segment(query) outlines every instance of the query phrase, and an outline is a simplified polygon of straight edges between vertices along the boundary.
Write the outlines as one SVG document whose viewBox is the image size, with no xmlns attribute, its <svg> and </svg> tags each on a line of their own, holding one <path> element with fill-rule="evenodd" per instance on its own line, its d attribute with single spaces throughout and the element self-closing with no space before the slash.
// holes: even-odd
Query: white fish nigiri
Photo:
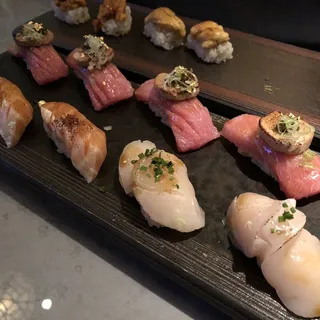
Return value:
<svg viewBox="0 0 320 320">
<path fill-rule="evenodd" d="M 301 232 L 289 241 L 280 249 L 265 259 L 261 266 L 262 271 L 265 278 L 271 286 L 275 288 L 280 299 L 287 308 L 296 314 L 303 317 L 312 318 L 320 316 L 320 243 L 319 239 L 309 233 L 307 230 L 303 229 Z"/>
<path fill-rule="evenodd" d="M 205 223 L 205 214 L 199 205 L 195 195 L 194 189 L 188 177 L 187 169 L 183 162 L 174 155 L 161 150 L 157 150 L 152 142 L 146 141 L 134 141 L 125 147 L 119 161 L 119 174 L 120 182 L 127 194 L 133 193 L 141 207 L 141 211 L 151 226 L 163 226 L 183 232 L 190 232 L 204 227 Z"/>
<path fill-rule="evenodd" d="M 258 233 L 262 227 L 266 225 L 269 220 L 276 214 L 280 215 L 280 212 L 284 212 L 282 207 L 283 201 L 279 201 L 254 193 L 244 193 L 234 199 L 227 211 L 227 221 L 228 227 L 232 235 L 232 239 L 235 245 L 249 258 L 257 256 L 261 245 L 260 241 L 257 241 Z M 289 206 L 295 207 L 296 203 L 295 199 L 288 199 L 287 201 Z"/>
<path fill-rule="evenodd" d="M 144 154 L 147 149 L 151 150 L 156 148 L 155 144 L 149 141 L 142 141 L 138 140 L 130 143 L 125 147 L 120 157 L 119 164 L 119 175 L 120 183 L 124 190 L 127 195 L 133 195 L 132 182 L 132 177 L 131 175 L 133 168 L 132 160 L 133 161 L 140 157 L 139 154 Z"/>
</svg>

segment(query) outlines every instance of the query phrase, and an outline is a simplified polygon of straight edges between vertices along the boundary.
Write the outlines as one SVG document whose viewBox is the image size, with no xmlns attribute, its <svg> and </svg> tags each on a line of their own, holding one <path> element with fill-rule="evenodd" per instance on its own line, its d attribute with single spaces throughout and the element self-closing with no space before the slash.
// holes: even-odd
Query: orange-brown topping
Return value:
<svg viewBox="0 0 320 320">
<path fill-rule="evenodd" d="M 87 6 L 87 1 L 85 0 L 54 0 L 55 5 L 61 9 L 63 11 L 69 11 Z"/>
<path fill-rule="evenodd" d="M 101 25 L 106 21 L 112 19 L 116 20 L 117 21 L 122 21 L 127 18 L 126 13 L 125 15 L 126 5 L 126 0 L 104 0 L 103 4 L 101 4 L 99 8 L 99 12 L 97 17 L 98 18 L 93 21 L 93 24 L 95 32 L 97 32 L 101 29 Z"/>
<path fill-rule="evenodd" d="M 218 46 L 220 44 L 229 41 L 229 34 L 225 32 L 222 26 L 212 21 L 205 21 L 203 22 L 198 24 L 192 27 L 190 32 L 193 38 L 201 42 L 201 46 L 204 48 L 214 48 Z"/>
<path fill-rule="evenodd" d="M 175 14 L 171 9 L 165 7 L 161 7 L 152 11 L 145 19 L 145 23 L 151 22 L 158 26 L 160 28 L 170 31 L 178 32 L 181 37 L 184 37 L 186 34 L 186 30 L 184 22 L 177 16 Z"/>
<path fill-rule="evenodd" d="M 63 11 L 69 11 L 82 7 L 86 7 L 86 0 L 54 0 L 56 6 L 60 8 Z"/>
</svg>

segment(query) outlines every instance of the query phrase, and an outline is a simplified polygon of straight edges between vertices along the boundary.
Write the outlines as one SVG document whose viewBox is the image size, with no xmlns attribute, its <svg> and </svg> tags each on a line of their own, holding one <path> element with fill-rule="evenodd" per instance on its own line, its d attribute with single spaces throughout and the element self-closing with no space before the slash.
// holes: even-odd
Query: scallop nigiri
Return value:
<svg viewBox="0 0 320 320">
<path fill-rule="evenodd" d="M 119 161 L 119 172 L 120 182 L 127 194 L 133 194 L 141 207 L 141 212 L 148 221 L 150 226 L 165 227 L 177 230 L 181 232 L 190 232 L 204 227 L 205 223 L 205 214 L 199 205 L 196 197 L 194 189 L 188 177 L 187 169 L 183 162 L 174 155 L 162 150 L 158 150 L 151 141 L 133 141 L 125 147 Z"/>
<path fill-rule="evenodd" d="M 310 318 L 320 317 L 320 243 L 319 239 L 309 233 L 307 230 L 303 229 L 300 233 L 289 241 L 281 248 L 265 260 L 261 266 L 262 271 L 265 278 L 271 286 L 275 288 L 280 299 L 286 307 L 297 315 Z"/>
<path fill-rule="evenodd" d="M 306 222 L 305 215 L 296 209 L 296 199 L 289 199 L 282 201 L 276 200 L 254 193 L 244 193 L 234 199 L 229 208 L 227 214 L 227 223 L 232 235 L 232 239 L 235 245 L 248 257 L 258 257 L 259 260 L 263 260 L 265 256 L 270 254 L 278 249 L 289 239 L 299 232 L 304 226 Z M 284 222 L 279 222 L 278 217 L 290 210 L 295 211 L 295 219 L 289 219 Z"/>
<path fill-rule="evenodd" d="M 14 84 L 8 80 L 4 78 L 0 77 L 0 134 L 6 144 L 8 148 L 14 147 L 18 143 L 26 128 L 32 119 L 33 115 L 33 109 L 30 103 L 26 99 L 20 89 Z"/>
<path fill-rule="evenodd" d="M 58 152 L 64 154 L 71 159 L 73 165 L 85 179 L 89 183 L 95 179 L 107 155 L 107 144 L 105 132 L 98 128 L 74 107 L 66 103 L 60 102 L 47 102 L 41 101 L 39 104 L 43 121 L 44 127 L 49 136 L 54 142 L 58 148 Z"/>
<path fill-rule="evenodd" d="M 320 241 L 303 228 L 306 222 L 305 214 L 295 208 L 296 202 L 293 198 L 281 201 L 272 199 L 253 193 L 244 193 L 234 199 L 227 212 L 227 221 L 233 242 L 249 257 L 256 256 L 260 264 L 264 277 L 276 291 L 283 304 L 291 311 L 300 316 L 311 318 L 320 316 Z"/>
</svg>

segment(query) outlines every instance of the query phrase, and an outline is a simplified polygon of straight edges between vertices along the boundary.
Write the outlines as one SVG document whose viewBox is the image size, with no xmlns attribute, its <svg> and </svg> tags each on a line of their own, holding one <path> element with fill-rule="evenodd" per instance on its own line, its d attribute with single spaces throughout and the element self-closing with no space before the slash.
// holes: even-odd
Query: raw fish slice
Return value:
<svg viewBox="0 0 320 320">
<path fill-rule="evenodd" d="M 277 201 L 267 197 L 253 193 L 244 193 L 234 199 L 227 211 L 227 222 L 229 230 L 232 236 L 232 240 L 235 246 L 239 248 L 247 257 L 255 257 L 260 250 L 261 245 L 257 239 L 258 232 L 268 221 L 275 213 L 279 215 L 283 213 L 282 201 Z M 296 203 L 294 199 L 287 199 L 288 204 L 295 207 Z"/>
<path fill-rule="evenodd" d="M 265 278 L 271 286 L 275 288 L 280 299 L 287 308 L 296 314 L 303 317 L 311 318 L 320 316 L 320 241 L 314 236 L 304 229 L 288 242 L 280 249 L 271 255 L 262 263 L 261 268 Z"/>
<path fill-rule="evenodd" d="M 37 47 L 23 48 L 15 45 L 9 48 L 9 52 L 16 57 L 24 59 L 36 82 L 40 85 L 44 85 L 55 81 L 61 78 L 67 77 L 69 72 L 68 67 L 53 47 L 52 45 L 46 45 Z"/>
<path fill-rule="evenodd" d="M 130 162 L 137 159 L 139 154 L 144 154 L 147 149 L 152 150 L 150 149 L 156 148 L 155 144 L 149 141 L 142 141 L 138 140 L 130 143 L 125 147 L 121 155 L 119 162 L 119 175 L 120 183 L 124 190 L 126 194 L 133 196 L 132 176 L 133 164 Z"/>
<path fill-rule="evenodd" d="M 125 187 L 124 181 L 127 181 L 128 188 L 125 192 L 131 192 L 131 186 L 134 195 L 141 207 L 141 212 L 148 221 L 149 225 L 158 227 L 163 226 L 183 232 L 190 232 L 202 228 L 205 224 L 205 215 L 203 211 L 200 207 L 196 198 L 194 189 L 187 175 L 187 169 L 183 162 L 175 156 L 164 151 L 155 150 L 152 156 L 139 158 L 142 149 L 153 147 L 152 143 L 148 141 L 141 142 L 136 141 L 126 146 L 120 158 L 119 165 L 119 172 L 121 184 Z M 166 161 L 172 161 L 174 169 L 174 173 L 170 174 L 164 169 L 159 182 L 154 179 L 154 169 L 151 163 L 155 157 L 161 157 Z M 130 163 L 132 158 L 139 159 L 132 167 L 132 170 L 127 170 L 123 168 L 123 164 Z"/>
<path fill-rule="evenodd" d="M 104 69 L 100 70 L 88 71 L 87 68 L 79 66 L 73 56 L 77 49 L 68 55 L 67 61 L 68 65 L 73 68 L 77 76 L 83 81 L 85 86 L 88 91 L 90 97 L 95 110 L 99 111 L 107 107 L 123 100 L 129 99 L 133 94 L 134 91 L 130 83 L 113 63 L 109 62 Z"/>
<path fill-rule="evenodd" d="M 150 108 L 157 116 L 161 117 L 163 123 L 167 125 L 172 129 L 177 145 L 178 151 L 184 152 L 198 149 L 205 145 L 209 142 L 219 137 L 220 135 L 216 127 L 213 125 L 212 120 L 207 108 L 205 108 L 197 98 L 180 101 L 167 100 L 162 98 L 154 87 L 154 79 L 147 81 L 138 88 L 135 93 L 138 100 L 148 103 Z"/>
<path fill-rule="evenodd" d="M 267 173 L 273 177 L 279 182 L 280 188 L 288 197 L 298 199 L 311 196 L 320 193 L 320 156 L 309 151 L 301 155 L 290 155 L 283 153 L 273 151 L 258 135 L 259 117 L 245 114 L 234 118 L 226 123 L 221 133 L 224 137 L 237 146 L 240 154 L 251 157 L 253 161 Z"/>
<path fill-rule="evenodd" d="M 68 104 L 59 102 L 49 102 L 47 103 L 40 103 L 41 113 L 43 120 L 44 127 L 49 136 L 55 143 L 59 152 L 64 154 L 71 159 L 73 165 L 87 181 L 89 183 L 95 179 L 107 155 L 107 145 L 105 132 L 99 129 L 74 107 Z"/>
<path fill-rule="evenodd" d="M 258 261 L 258 264 L 260 264 L 270 255 L 276 251 L 284 245 L 288 241 L 301 231 L 305 225 L 306 221 L 306 217 L 304 213 L 298 210 L 295 210 L 294 219 L 288 220 L 284 222 L 279 222 L 279 218 L 283 213 L 285 209 L 283 207 L 280 212 L 276 212 L 260 230 L 257 234 L 255 244 L 255 255 Z M 286 202 L 290 208 L 295 208 L 296 201 L 292 199 L 288 199 L 282 202 Z"/>
<path fill-rule="evenodd" d="M 18 143 L 26 128 L 32 119 L 33 115 L 33 109 L 30 103 L 28 102 L 19 88 L 7 79 L 0 77 L 0 134 L 4 140 L 8 148 L 12 148 Z"/>
</svg>

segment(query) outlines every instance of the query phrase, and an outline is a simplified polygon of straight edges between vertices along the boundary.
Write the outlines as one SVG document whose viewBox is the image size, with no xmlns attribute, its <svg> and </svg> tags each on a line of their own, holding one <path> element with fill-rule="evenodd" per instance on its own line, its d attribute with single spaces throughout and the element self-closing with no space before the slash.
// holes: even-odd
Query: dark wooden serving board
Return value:
<svg viewBox="0 0 320 320">
<path fill-rule="evenodd" d="M 74 207 L 76 212 L 103 228 L 111 236 L 138 253 L 148 262 L 182 285 L 236 319 L 298 319 L 287 311 L 278 300 L 274 291 L 263 278 L 254 260 L 247 259 L 230 245 L 222 222 L 229 204 L 236 195 L 250 191 L 281 199 L 285 197 L 279 190 L 278 184 L 246 159 L 238 154 L 235 147 L 222 138 L 195 152 L 178 155 L 171 130 L 163 125 L 146 106 L 132 99 L 109 108 L 99 113 L 94 112 L 83 84 L 72 73 L 68 78 L 43 87 L 38 87 L 26 69 L 23 62 L 9 57 L 7 52 L 0 56 L 0 74 L 18 85 L 29 100 L 65 101 L 75 106 L 100 128 L 110 124 L 113 128 L 108 134 L 108 156 L 97 179 L 90 186 L 80 177 L 67 158 L 57 152 L 53 144 L 47 137 L 43 128 L 39 110 L 35 109 L 35 116 L 18 146 L 10 151 L 0 142 L 0 154 L 1 164 L 11 167 L 15 172 L 40 186 L 52 196 Z M 115 61 L 135 84 L 180 64 L 193 68 L 201 80 L 201 96 L 219 130 L 228 118 L 241 112 L 264 114 L 275 109 L 289 109 L 307 114 L 307 119 L 316 126 L 318 138 L 320 133 L 317 81 L 320 75 L 320 56 L 316 53 L 234 31 L 230 31 L 235 50 L 235 58 L 223 65 L 207 65 L 198 60 L 193 53 L 182 48 L 169 52 L 154 47 L 141 33 L 146 9 L 132 5 L 134 21 L 133 28 L 129 35 L 122 38 L 107 38 L 108 43 L 117 51 Z M 120 186 L 117 171 L 118 159 L 125 145 L 135 139 L 152 140 L 158 147 L 177 154 L 186 164 L 200 204 L 206 212 L 206 225 L 204 229 L 187 235 L 180 234 L 172 230 L 149 228 L 140 213 L 138 203 L 126 196 Z M 90 23 L 77 27 L 71 27 L 55 19 L 50 12 L 36 19 L 56 33 L 55 46 L 68 52 L 81 43 L 83 34 L 92 32 Z M 307 229 L 319 237 L 319 219 L 317 213 L 320 196 L 298 202 L 299 206 L 307 215 Z M 272 85 L 281 88 L 270 95 L 264 92 L 264 80 L 267 75 Z M 186 19 L 188 26 L 196 22 Z M 97 6 L 93 6 L 92 12 L 97 12 Z M 107 191 L 102 193 L 101 188 Z"/>
<path fill-rule="evenodd" d="M 132 28 L 129 34 L 123 37 L 105 37 L 107 43 L 114 48 L 116 53 L 114 61 L 120 67 L 148 78 L 152 78 L 159 73 L 168 71 L 177 65 L 183 65 L 194 70 L 200 79 L 202 95 L 216 101 L 231 105 L 241 112 L 255 113 L 260 115 L 276 110 L 285 111 L 289 109 L 306 116 L 305 118 L 316 127 L 318 135 L 320 131 L 320 53 L 228 29 L 234 49 L 234 59 L 220 65 L 203 63 L 193 52 L 183 47 L 171 51 L 167 51 L 154 46 L 143 34 L 144 18 L 151 10 L 137 5 L 131 5 L 133 20 Z M 54 45 L 69 52 L 83 43 L 83 35 L 93 33 L 92 21 L 80 26 L 70 26 L 56 19 L 50 11 L 36 19 L 54 32 L 55 36 Z M 94 18 L 98 9 L 97 1 L 89 1 L 91 14 Z M 193 25 L 199 22 L 193 19 L 183 18 L 188 30 Z M 265 91 L 265 85 L 272 85 L 273 90 L 272 94 Z M 226 110 L 215 110 L 220 114 L 225 114 Z"/>
<path fill-rule="evenodd" d="M 18 174 L 38 185 L 56 199 L 63 200 L 86 218 L 100 226 L 111 236 L 140 254 L 149 263 L 223 311 L 237 319 L 297 319 L 288 313 L 278 300 L 274 292 L 264 279 L 254 260 L 249 260 L 230 246 L 223 224 L 226 209 L 235 196 L 246 191 L 257 192 L 271 197 L 284 198 L 276 182 L 262 172 L 247 159 L 238 154 L 235 147 L 222 138 L 195 152 L 179 155 L 186 164 L 200 204 L 206 213 L 206 224 L 205 229 L 186 235 L 167 229 L 149 228 L 141 214 L 137 203 L 125 195 L 119 183 L 117 169 L 118 160 L 124 146 L 133 140 L 140 139 L 153 141 L 158 147 L 177 154 L 176 147 L 171 130 L 163 125 L 146 106 L 132 99 L 97 113 L 93 109 L 87 93 L 81 81 L 72 74 L 67 78 L 43 87 L 38 87 L 27 70 L 23 62 L 10 57 L 7 52 L 0 56 L 0 75 L 16 83 L 24 93 L 28 100 L 65 101 L 75 106 L 100 128 L 110 124 L 113 128 L 108 134 L 108 156 L 96 180 L 90 185 L 84 181 L 64 156 L 57 153 L 54 145 L 48 138 L 43 128 L 39 109 L 35 107 L 34 118 L 17 147 L 9 150 L 0 142 L 0 157 L 2 165 L 8 166 Z M 319 236 L 318 197 L 299 203 L 308 217 L 307 229 Z M 213 121 L 219 130 L 227 119 L 212 112 Z M 216 105 L 222 108 L 229 108 L 228 106 Z"/>
</svg>

